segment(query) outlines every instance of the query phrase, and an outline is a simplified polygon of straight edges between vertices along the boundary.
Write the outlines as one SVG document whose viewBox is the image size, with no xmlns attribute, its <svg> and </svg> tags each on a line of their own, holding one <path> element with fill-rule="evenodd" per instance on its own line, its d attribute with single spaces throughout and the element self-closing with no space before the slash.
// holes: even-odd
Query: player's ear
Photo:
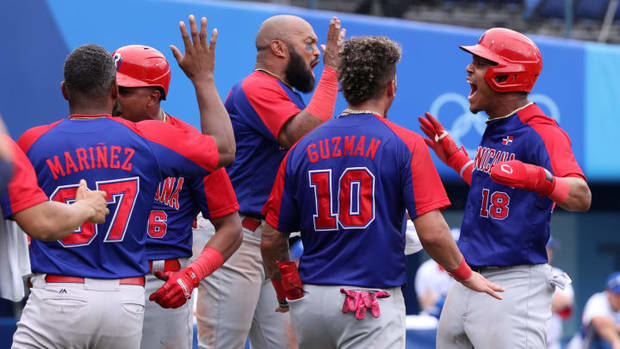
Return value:
<svg viewBox="0 0 620 349">
<path fill-rule="evenodd" d="M 115 79 L 110 89 L 110 96 L 113 100 L 117 100 L 119 96 L 119 94 L 117 82 Z"/>
<path fill-rule="evenodd" d="M 286 58 L 288 55 L 288 50 L 284 42 L 280 40 L 272 40 L 270 44 L 270 47 L 273 54 L 277 57 Z"/>
<path fill-rule="evenodd" d="M 387 88 L 387 93 L 388 97 L 393 98 L 395 97 L 396 93 L 396 89 L 397 87 L 396 82 L 396 78 L 395 78 L 389 82 Z"/>
<path fill-rule="evenodd" d="M 60 86 L 61 88 L 62 94 L 65 100 L 69 101 L 69 95 L 65 85 L 65 83 L 66 82 L 62 81 Z"/>
</svg>

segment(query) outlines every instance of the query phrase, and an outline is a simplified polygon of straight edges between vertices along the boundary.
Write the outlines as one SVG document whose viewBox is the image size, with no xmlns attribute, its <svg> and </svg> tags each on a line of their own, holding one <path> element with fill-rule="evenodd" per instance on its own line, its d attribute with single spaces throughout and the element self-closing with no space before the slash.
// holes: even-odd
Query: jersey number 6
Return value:
<svg viewBox="0 0 620 349">
<path fill-rule="evenodd" d="M 314 189 L 316 210 L 313 217 L 315 230 L 319 231 L 336 230 L 338 222 L 344 229 L 365 229 L 375 218 L 375 176 L 365 167 L 346 168 L 339 179 L 338 188 L 338 198 L 337 203 L 338 211 L 334 214 L 332 195 L 332 169 L 309 171 L 309 186 Z"/>
<path fill-rule="evenodd" d="M 106 181 L 96 181 L 96 189 L 107 193 L 106 199 L 109 205 L 115 205 L 116 207 L 110 207 L 110 213 L 106 218 L 106 223 L 94 225 L 96 224 L 89 222 L 85 223 L 70 235 L 58 242 L 64 247 L 72 247 L 85 246 L 90 244 L 98 233 L 100 229 L 107 227 L 104 242 L 120 242 L 123 240 L 139 190 L 139 177 L 126 178 Z M 70 185 L 60 186 L 50 195 L 50 200 L 66 203 L 73 203 L 75 199 L 78 184 Z"/>
</svg>

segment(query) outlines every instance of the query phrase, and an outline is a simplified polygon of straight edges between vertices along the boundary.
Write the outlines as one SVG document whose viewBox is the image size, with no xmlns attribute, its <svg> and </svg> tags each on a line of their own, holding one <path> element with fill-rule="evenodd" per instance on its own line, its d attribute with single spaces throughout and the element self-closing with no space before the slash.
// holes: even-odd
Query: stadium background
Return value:
<svg viewBox="0 0 620 349">
<path fill-rule="evenodd" d="M 575 14 L 564 12 L 564 1 L 462 1 L 420 1 L 425 5 L 411 5 L 398 16 L 409 20 L 312 9 L 323 6 L 331 9 L 354 10 L 354 1 L 291 1 L 299 7 L 257 2 L 178 0 L 118 0 L 96 1 L 26 0 L 0 2 L 0 30 L 3 46 L 0 56 L 0 110 L 13 137 L 17 138 L 29 127 L 55 121 L 67 115 L 68 108 L 60 92 L 63 60 L 70 51 L 84 43 L 97 43 L 111 51 L 123 45 L 138 43 L 156 47 L 166 55 L 172 66 L 172 80 L 168 99 L 163 105 L 168 112 L 198 127 L 198 114 L 193 87 L 176 64 L 168 46 L 172 44 L 182 47 L 178 27 L 178 20 L 186 20 L 189 13 L 207 17 L 209 28 L 217 27 L 219 31 L 216 66 L 216 81 L 221 98 L 225 98 L 232 85 L 252 71 L 255 59 L 254 36 L 261 22 L 269 16 L 280 13 L 296 14 L 308 20 L 314 27 L 320 41 L 324 42 L 329 19 L 335 15 L 341 18 L 348 35 L 387 35 L 403 46 L 403 60 L 398 66 L 399 93 L 388 116 L 391 120 L 418 132 L 416 116 L 430 110 L 469 149 L 475 149 L 484 129 L 484 115 L 472 115 L 467 108 L 468 85 L 465 81 L 465 67 L 472 57 L 459 50 L 458 45 L 475 43 L 485 28 L 495 24 L 546 34 L 568 34 L 572 28 L 574 36 L 589 39 L 587 29 L 604 23 L 604 13 L 597 19 L 581 20 L 579 10 L 585 2 L 593 6 L 610 1 L 574 1 Z M 589 179 L 593 193 L 592 211 L 584 214 L 567 213 L 559 209 L 552 218 L 552 234 L 561 246 L 555 253 L 554 264 L 568 272 L 574 280 L 576 312 L 565 326 L 565 339 L 577 331 L 583 305 L 590 295 L 602 289 L 607 275 L 620 267 L 620 199 L 620 156 L 615 152 L 620 126 L 620 46 L 541 35 L 531 35 L 543 53 L 544 68 L 531 96 L 548 114 L 556 118 L 572 140 L 574 153 Z M 452 171 L 435 159 L 454 206 L 444 213 L 451 226 L 459 227 L 467 189 Z M 410 287 L 405 288 L 408 314 L 417 313 L 418 307 L 413 289 L 413 278 L 416 268 L 426 257 L 423 252 L 409 257 Z M 0 348 L 10 341 L 10 330 L 15 318 L 0 319 L 0 325 L 7 324 L 9 332 L 0 332 Z M 481 18 L 457 21 L 454 12 L 466 15 L 473 10 Z M 459 23 L 477 28 L 411 21 L 425 19 L 424 13 L 433 22 Z M 513 12 L 501 22 L 485 19 L 494 10 L 497 16 Z M 615 31 L 616 23 L 611 21 L 609 42 L 620 41 Z M 387 11 L 371 1 L 371 13 L 380 14 Z M 2 304 L 0 310 L 6 315 L 12 312 L 13 305 Z M 345 101 L 339 96 L 336 111 L 344 109 Z M 563 21 L 562 17 L 576 16 L 573 22 Z"/>
</svg>

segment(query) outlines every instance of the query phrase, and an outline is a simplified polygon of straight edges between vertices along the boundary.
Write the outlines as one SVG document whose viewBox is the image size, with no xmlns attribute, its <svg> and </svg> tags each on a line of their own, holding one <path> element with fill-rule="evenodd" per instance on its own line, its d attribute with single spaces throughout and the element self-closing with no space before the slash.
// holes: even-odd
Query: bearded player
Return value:
<svg viewBox="0 0 620 349">
<path fill-rule="evenodd" d="M 260 250 L 262 216 L 261 211 L 273 184 L 277 169 L 286 152 L 298 139 L 333 115 L 338 87 L 336 76 L 339 44 L 344 35 L 339 19 L 333 18 L 330 22 L 327 44 L 324 48 L 324 68 L 318 85 L 308 106 L 304 102 L 299 92 L 308 93 L 316 86 L 313 69 L 319 61 L 318 39 L 311 25 L 298 16 L 279 15 L 264 20 L 256 36 L 257 55 L 255 71 L 233 87 L 225 103 L 233 124 L 237 149 L 235 161 L 227 170 L 239 201 L 243 230 L 243 241 L 238 251 L 217 271 L 200 284 L 197 306 L 199 340 L 201 348 L 242 348 L 248 335 L 253 348 L 286 348 L 295 345 L 290 335 L 288 314 L 275 313 L 275 290 L 265 276 Z M 198 226 L 209 226 L 200 222 Z"/>
</svg>

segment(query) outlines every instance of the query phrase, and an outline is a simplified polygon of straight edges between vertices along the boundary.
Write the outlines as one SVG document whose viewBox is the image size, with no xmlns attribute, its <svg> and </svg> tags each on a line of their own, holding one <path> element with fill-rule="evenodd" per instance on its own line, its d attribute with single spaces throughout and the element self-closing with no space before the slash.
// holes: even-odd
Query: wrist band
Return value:
<svg viewBox="0 0 620 349">
<path fill-rule="evenodd" d="M 458 281 L 464 281 L 470 278 L 472 274 L 472 270 L 466 262 L 464 255 L 462 261 L 460 264 L 455 270 L 448 272 Z"/>
<path fill-rule="evenodd" d="M 555 184 L 553 190 L 548 196 L 550 199 L 559 204 L 565 203 L 568 199 L 570 192 L 570 183 L 566 179 L 559 177 L 555 177 L 554 180 Z"/>
<path fill-rule="evenodd" d="M 283 288 L 281 280 L 276 280 L 272 278 L 271 281 L 273 286 L 275 290 L 278 301 L 281 306 L 283 302 L 284 303 L 288 304 L 286 300 L 286 294 L 284 288 Z"/>
<path fill-rule="evenodd" d="M 224 259 L 221 253 L 217 249 L 210 247 L 205 247 L 201 253 L 195 261 L 190 265 L 192 269 L 196 274 L 198 282 L 204 278 L 212 273 L 224 263 Z"/>
<path fill-rule="evenodd" d="M 334 112 L 338 90 L 337 72 L 331 67 L 326 65 L 323 70 L 322 76 L 314 93 L 313 97 L 308 105 L 305 109 L 308 113 L 323 121 L 326 121 L 332 118 Z"/>
</svg>

